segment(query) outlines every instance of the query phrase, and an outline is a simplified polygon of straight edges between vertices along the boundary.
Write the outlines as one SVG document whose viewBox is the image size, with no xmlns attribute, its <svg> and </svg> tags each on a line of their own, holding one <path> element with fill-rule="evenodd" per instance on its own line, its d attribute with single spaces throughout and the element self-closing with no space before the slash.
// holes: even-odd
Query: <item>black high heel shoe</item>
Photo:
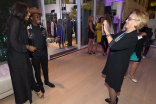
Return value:
<svg viewBox="0 0 156 104">
<path fill-rule="evenodd" d="M 92 53 L 88 51 L 88 55 L 89 53 L 91 56 Z"/>
<path fill-rule="evenodd" d="M 94 54 L 96 53 L 94 51 L 90 51 Z"/>
<path fill-rule="evenodd" d="M 104 100 L 108 103 L 110 103 L 110 102 L 109 98 L 108 98 Z M 116 99 L 116 104 L 118 103 L 118 96 Z"/>
<path fill-rule="evenodd" d="M 107 55 L 107 53 L 103 53 L 103 56 Z"/>
</svg>

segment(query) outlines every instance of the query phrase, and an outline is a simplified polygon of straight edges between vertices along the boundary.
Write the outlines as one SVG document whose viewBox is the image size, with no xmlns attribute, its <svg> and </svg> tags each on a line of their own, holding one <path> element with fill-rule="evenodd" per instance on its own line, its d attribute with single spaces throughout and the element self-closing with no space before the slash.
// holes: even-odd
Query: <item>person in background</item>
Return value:
<svg viewBox="0 0 156 104">
<path fill-rule="evenodd" d="M 152 28 L 152 32 L 153 32 L 152 38 L 149 38 L 150 45 L 151 44 L 155 41 L 156 33 L 156 25 L 155 14 L 153 13 L 152 12 L 149 16 L 149 20 L 147 24 L 148 29 L 149 28 Z M 149 46 L 145 48 L 143 55 L 142 53 L 142 58 L 145 58 L 149 50 L 150 46 L 149 44 Z"/>
<path fill-rule="evenodd" d="M 40 70 L 42 66 L 42 69 L 44 77 L 44 81 L 45 85 L 50 86 L 48 87 L 54 88 L 55 86 L 55 85 L 49 82 L 48 69 L 48 62 L 47 45 L 46 40 L 47 34 L 46 29 L 42 26 L 40 25 L 41 19 L 42 14 L 40 13 L 36 7 L 32 7 L 31 9 L 30 7 L 30 15 L 31 13 L 30 19 L 32 20 L 32 24 L 31 24 L 27 27 L 28 31 L 28 33 L 29 41 L 28 39 L 29 45 L 35 46 L 33 47 L 36 47 L 36 50 L 30 52 L 30 55 L 31 61 L 35 71 L 35 75 L 37 82 L 37 83 L 39 86 L 42 92 L 42 93 L 46 93 L 45 92 L 41 78 L 41 70 Z"/>
<path fill-rule="evenodd" d="M 77 45 L 77 20 L 75 20 L 74 23 L 74 29 L 76 42 Z"/>
<path fill-rule="evenodd" d="M 54 38 L 56 37 L 56 33 L 57 27 L 56 29 L 57 25 L 57 21 L 54 17 L 53 21 L 54 25 Z"/>
<path fill-rule="evenodd" d="M 50 29 L 51 31 L 50 23 L 52 22 L 48 21 L 47 22 L 47 29 L 48 37 L 51 37 L 51 32 Z"/>
<path fill-rule="evenodd" d="M 60 19 L 58 19 L 57 26 L 57 33 L 56 37 L 59 37 L 60 38 L 58 42 L 60 50 L 61 49 L 63 46 L 64 48 L 63 42 L 64 44 L 64 40 L 62 39 L 64 39 L 64 35 L 62 25 L 62 20 Z M 61 47 L 61 43 L 62 45 L 62 47 Z"/>
<path fill-rule="evenodd" d="M 99 20 L 99 21 L 96 26 L 97 34 L 97 38 L 95 50 L 94 52 L 98 51 L 97 50 L 98 45 L 101 41 L 102 37 L 102 26 L 104 19 L 104 17 L 100 17 Z"/>
<path fill-rule="evenodd" d="M 105 75 L 105 82 L 107 83 L 109 91 L 110 98 L 104 100 L 110 104 L 117 104 L 118 102 L 117 93 L 121 91 L 121 87 L 123 83 L 124 76 L 126 72 L 129 65 L 129 61 L 131 54 L 133 51 L 135 46 L 136 46 L 138 39 L 137 34 L 137 30 L 142 28 L 147 22 L 149 18 L 147 13 L 143 11 L 133 11 L 132 13 L 126 21 L 125 27 L 128 30 L 120 32 L 117 34 L 113 35 L 113 34 L 111 35 L 108 28 L 109 24 L 106 19 L 104 22 L 104 30 L 109 44 L 110 50 L 106 64 L 102 72 L 103 76 Z"/>
<path fill-rule="evenodd" d="M 57 22 L 55 18 L 51 21 L 51 33 L 52 37 L 54 37 L 55 39 L 56 35 L 56 28 Z"/>
<path fill-rule="evenodd" d="M 66 26 L 67 30 L 67 36 L 68 42 L 68 46 L 72 46 L 72 37 L 73 29 L 73 25 L 71 21 L 70 22 L 70 17 L 67 17 L 67 28 Z"/>
<path fill-rule="evenodd" d="M 102 25 L 102 37 L 100 45 L 102 45 L 103 51 L 103 55 L 104 57 L 107 53 L 108 45 L 108 43 L 105 32 L 104 31 L 104 25 Z M 110 16 L 107 12 L 107 14 L 105 14 L 104 19 L 105 20 L 109 23 L 108 27 L 110 34 L 114 34 L 114 30 L 113 27 Z M 104 23 L 104 22 L 103 21 L 103 23 Z M 105 44 L 104 45 L 104 43 L 105 43 Z"/>
<path fill-rule="evenodd" d="M 88 45 L 88 53 L 91 54 L 93 53 L 94 55 L 95 53 L 93 50 L 93 44 L 94 38 L 96 34 L 95 25 L 93 24 L 94 18 L 93 14 L 92 16 L 91 14 L 88 19 L 88 23 L 89 27 L 88 36 L 89 40 Z"/>
<path fill-rule="evenodd" d="M 9 18 L 7 21 L 6 29 L 5 30 L 5 34 L 7 34 L 7 60 L 10 72 L 13 88 L 14 91 L 15 101 L 16 104 L 24 104 L 28 99 L 31 104 L 32 102 L 32 98 L 31 87 L 35 91 L 39 98 L 44 98 L 44 96 L 40 89 L 37 85 L 34 78 L 33 74 L 33 70 L 29 59 L 28 50 L 32 52 L 36 50 L 36 49 L 34 46 L 30 45 L 28 45 L 28 34 L 26 26 L 27 26 L 26 20 L 27 22 L 30 16 L 28 5 L 20 2 L 16 2 L 12 7 L 11 9 L 11 13 Z"/>
<path fill-rule="evenodd" d="M 96 17 L 95 23 L 95 27 L 99 22 L 99 18 L 97 17 Z"/>
</svg>

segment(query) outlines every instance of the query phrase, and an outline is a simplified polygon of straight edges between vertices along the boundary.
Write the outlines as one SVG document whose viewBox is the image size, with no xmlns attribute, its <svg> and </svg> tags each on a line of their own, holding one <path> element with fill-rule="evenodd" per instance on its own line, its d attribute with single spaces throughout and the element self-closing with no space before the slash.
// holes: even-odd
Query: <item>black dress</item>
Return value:
<svg viewBox="0 0 156 104">
<path fill-rule="evenodd" d="M 116 40 L 120 34 L 121 35 L 123 32 L 123 31 L 117 34 L 113 35 L 112 36 L 114 40 L 113 39 L 109 45 L 110 49 L 110 50 L 106 64 L 103 71 L 102 70 L 102 74 L 105 74 L 106 76 L 105 82 L 112 88 L 117 92 L 120 92 L 121 90 L 121 86 L 123 82 L 124 76 L 126 72 L 129 65 L 129 62 L 130 56 L 136 44 L 138 39 L 137 36 L 137 32 L 136 30 L 129 33 L 128 33 L 123 37 L 119 40 L 117 42 Z"/>
<path fill-rule="evenodd" d="M 141 32 L 145 32 L 146 34 L 146 36 L 144 36 L 140 39 L 138 41 L 134 50 L 134 51 L 131 56 L 130 61 L 141 62 L 142 56 L 141 57 L 142 53 L 142 52 L 144 45 L 145 41 L 147 41 L 152 37 L 153 33 L 152 34 L 152 29 L 147 27 L 144 27 L 138 31 Z"/>
<path fill-rule="evenodd" d="M 90 39 L 94 39 L 95 35 L 91 30 L 89 26 L 88 37 Z M 95 32 L 95 26 L 92 22 L 92 27 Z"/>
<path fill-rule="evenodd" d="M 18 18 L 13 18 L 9 25 L 9 28 L 7 34 L 7 61 L 9 66 L 11 78 L 12 79 L 12 83 L 14 92 L 15 100 L 16 103 L 24 103 L 28 100 L 29 100 L 31 104 L 32 101 L 31 86 L 34 87 L 34 84 L 37 88 L 37 86 L 34 79 L 33 75 L 32 68 L 29 58 L 27 50 L 26 45 L 28 45 L 28 36 L 27 32 L 24 31 L 23 26 Z M 38 92 L 41 89 L 36 89 L 32 88 Z"/>
<path fill-rule="evenodd" d="M 132 54 L 131 53 L 130 61 L 139 62 L 141 62 L 142 56 L 141 57 L 142 53 L 142 52 L 145 40 L 146 40 L 146 36 L 144 36 L 140 39 L 139 39 L 136 45 Z"/>
</svg>

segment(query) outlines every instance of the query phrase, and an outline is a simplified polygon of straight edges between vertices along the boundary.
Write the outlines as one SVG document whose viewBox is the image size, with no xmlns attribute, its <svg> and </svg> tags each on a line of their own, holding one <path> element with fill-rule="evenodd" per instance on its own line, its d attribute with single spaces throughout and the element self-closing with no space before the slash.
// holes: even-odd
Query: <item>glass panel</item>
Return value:
<svg viewBox="0 0 156 104">
<path fill-rule="evenodd" d="M 151 6 L 156 6 L 156 1 L 151 1 L 150 7 Z"/>
<path fill-rule="evenodd" d="M 46 5 L 51 4 L 56 4 L 56 0 L 44 0 L 44 4 Z"/>
<path fill-rule="evenodd" d="M 97 3 L 96 10 L 96 16 L 99 17 L 104 15 L 104 6 L 105 8 L 103 1 L 104 0 L 96 0 L 96 5 Z"/>
<path fill-rule="evenodd" d="M 134 0 L 134 2 L 137 2 L 137 0 Z"/>
<path fill-rule="evenodd" d="M 47 33 L 48 33 L 48 37 L 52 38 L 52 37 L 57 37 L 55 36 L 57 34 L 54 32 L 54 35 L 53 36 L 51 35 L 51 24 L 54 21 L 57 20 L 57 13 L 46 13 L 46 21 L 47 21 Z M 52 42 L 54 42 L 54 38 L 53 38 Z M 55 24 L 55 28 L 57 23 Z M 56 22 L 58 22 L 56 21 Z"/>
<path fill-rule="evenodd" d="M 142 4 L 142 0 L 139 0 L 139 4 L 141 5 Z"/>
<path fill-rule="evenodd" d="M 76 0 L 62 0 L 62 3 L 63 1 L 65 5 L 65 3 L 68 4 L 76 4 Z"/>
<path fill-rule="evenodd" d="M 86 0 L 87 4 L 82 6 L 82 18 L 81 22 L 82 20 L 81 25 L 82 25 L 81 32 L 81 46 L 87 45 L 88 43 L 88 39 L 89 41 L 88 37 L 89 33 L 88 35 L 89 28 L 88 23 L 88 19 L 90 15 L 93 15 L 94 5 L 94 0 Z M 95 17 L 94 18 L 95 20 Z"/>
<path fill-rule="evenodd" d="M 77 35 L 74 29 L 74 25 L 76 20 L 76 15 L 77 13 L 76 8 L 74 8 L 76 0 L 56 0 L 56 2 L 58 3 L 54 4 L 45 5 L 46 17 L 47 23 L 48 41 L 50 42 L 49 45 L 49 54 L 52 58 L 53 56 L 51 55 L 55 55 L 60 54 L 65 51 L 69 51 L 69 50 L 77 47 L 76 40 L 76 35 Z M 55 42 L 55 37 L 58 37 L 59 35 L 59 42 Z M 47 12 L 52 10 L 56 10 L 55 11 L 54 13 L 49 13 Z M 69 16 L 70 18 L 70 19 L 68 18 Z"/>
<path fill-rule="evenodd" d="M 83 3 L 87 3 L 88 2 L 93 0 L 83 0 Z"/>
<path fill-rule="evenodd" d="M 66 0 L 66 4 L 76 4 L 76 0 Z"/>
<path fill-rule="evenodd" d="M 142 1 L 142 6 L 144 6 L 145 0 Z"/>
</svg>

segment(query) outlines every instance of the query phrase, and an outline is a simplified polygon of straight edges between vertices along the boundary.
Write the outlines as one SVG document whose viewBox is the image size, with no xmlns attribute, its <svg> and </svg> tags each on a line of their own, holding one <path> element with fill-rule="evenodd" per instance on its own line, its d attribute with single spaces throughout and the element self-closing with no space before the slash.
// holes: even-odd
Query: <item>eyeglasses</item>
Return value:
<svg viewBox="0 0 156 104">
<path fill-rule="evenodd" d="M 129 17 L 130 18 L 127 18 L 128 21 L 133 20 L 139 21 L 140 20 L 133 19 Z"/>
</svg>

